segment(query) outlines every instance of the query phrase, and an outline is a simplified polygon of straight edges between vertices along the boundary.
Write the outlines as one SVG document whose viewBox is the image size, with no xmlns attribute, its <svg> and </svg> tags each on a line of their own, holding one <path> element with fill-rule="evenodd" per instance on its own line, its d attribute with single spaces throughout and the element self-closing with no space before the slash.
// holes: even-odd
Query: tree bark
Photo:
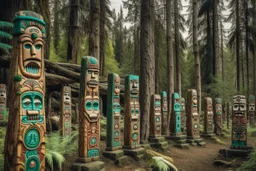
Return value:
<svg viewBox="0 0 256 171">
<path fill-rule="evenodd" d="M 236 14 L 236 75 L 237 89 L 237 93 L 241 92 L 240 91 L 240 69 L 239 71 L 240 60 L 239 62 L 240 58 L 239 56 L 240 54 L 240 25 L 239 16 L 240 18 L 239 13 L 239 0 L 236 0 L 236 12 L 235 10 Z"/>
<path fill-rule="evenodd" d="M 142 0 L 141 3 L 141 21 L 140 44 L 140 78 L 139 85 L 140 89 L 139 94 L 140 107 L 141 117 L 141 128 L 140 133 L 141 131 L 140 138 L 142 143 L 143 143 L 147 140 L 148 136 L 149 124 L 150 96 L 155 93 L 155 70 L 154 37 L 154 0 Z"/>
<path fill-rule="evenodd" d="M 106 10 L 106 0 L 101 0 L 100 3 L 100 75 L 102 76 L 104 75 L 105 61 L 105 44 L 106 40 L 105 35 L 105 26 Z"/>
<path fill-rule="evenodd" d="M 78 55 L 79 41 L 79 27 L 78 23 L 79 19 L 78 12 L 79 14 L 79 0 L 70 0 L 70 9 L 69 20 L 68 37 L 67 55 L 67 60 L 72 60 L 73 65 L 74 64 L 77 64 Z"/>
<path fill-rule="evenodd" d="M 99 48 L 99 36 L 100 24 L 99 20 L 100 16 L 100 7 L 99 0 L 90 0 L 90 21 L 89 28 L 90 26 L 89 35 L 89 55 L 95 57 L 100 63 Z"/>
<path fill-rule="evenodd" d="M 198 36 L 197 31 L 198 33 L 198 19 L 197 14 L 198 16 L 198 11 L 197 0 L 193 0 L 193 50 L 195 63 L 196 79 L 195 78 L 196 83 L 196 87 L 198 99 L 198 109 L 199 117 L 201 114 L 201 81 L 200 64 L 200 58 L 198 52 L 198 39 L 197 41 Z"/>
<path fill-rule="evenodd" d="M 179 47 L 179 38 L 180 40 L 179 31 L 179 11 L 178 0 L 174 0 L 174 19 L 175 23 L 174 21 L 175 27 L 175 51 L 176 67 L 176 71 L 175 92 L 179 93 L 179 94 L 181 98 L 181 73 L 180 64 Z"/>
<path fill-rule="evenodd" d="M 168 84 L 167 99 L 168 103 L 167 104 L 168 111 L 167 118 L 168 118 L 166 135 L 169 135 L 170 131 L 170 125 L 172 106 L 172 93 L 174 93 L 174 70 L 173 63 L 172 44 L 172 31 L 171 10 L 171 0 L 166 0 L 166 16 L 167 34 L 167 78 Z"/>
<path fill-rule="evenodd" d="M 54 47 L 56 54 L 58 54 L 58 48 L 60 40 L 60 30 L 59 25 L 60 27 L 59 22 L 59 2 L 58 0 L 54 0 L 54 7 L 53 9 L 54 13 L 54 17 L 53 28 L 54 26 L 53 35 L 54 33 L 53 37 L 53 41 Z"/>
<path fill-rule="evenodd" d="M 246 86 L 247 84 L 247 97 L 249 101 L 250 88 L 249 77 L 249 67 L 250 69 L 249 60 L 249 51 L 248 42 L 249 38 L 248 31 L 248 14 L 249 16 L 248 11 L 248 2 L 245 0 L 244 0 L 245 16 L 245 33 L 246 31 L 245 39 L 246 43 L 245 41 L 246 45 L 245 43 L 246 57 L 246 71 L 247 81 Z"/>
<path fill-rule="evenodd" d="M 219 40 L 218 35 L 219 37 L 218 32 L 218 19 L 217 0 L 213 0 L 212 3 L 213 1 L 213 21 L 212 19 L 213 23 L 212 22 L 213 26 L 213 56 L 215 64 L 214 67 L 215 65 L 214 71 L 214 75 L 215 77 L 220 75 L 220 65 L 219 67 L 220 63 L 219 60 L 218 43 L 219 43 L 218 40 Z"/>
</svg>

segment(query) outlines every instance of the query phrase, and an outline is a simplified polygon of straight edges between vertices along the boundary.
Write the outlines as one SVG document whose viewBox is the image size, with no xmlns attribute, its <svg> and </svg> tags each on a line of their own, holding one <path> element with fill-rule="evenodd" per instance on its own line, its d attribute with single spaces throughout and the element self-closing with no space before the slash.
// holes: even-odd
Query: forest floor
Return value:
<svg viewBox="0 0 256 171">
<path fill-rule="evenodd" d="M 157 149 L 153 149 L 162 154 L 170 157 L 174 160 L 174 164 L 178 169 L 180 171 L 233 171 L 240 166 L 242 162 L 246 160 L 246 157 L 240 157 L 233 158 L 235 157 L 224 158 L 219 154 L 219 150 L 224 148 L 228 148 L 231 142 L 230 137 L 218 137 L 222 143 L 219 143 L 212 139 L 204 139 L 206 146 L 204 147 L 195 146 L 195 147 L 192 146 L 188 149 L 180 149 L 173 147 L 168 148 L 167 152 L 161 152 Z M 105 162 L 105 171 L 144 171 L 153 170 L 149 166 L 149 161 L 145 160 L 142 162 L 138 162 L 131 159 L 128 164 L 122 167 L 115 166 L 112 161 L 105 158 L 100 159 Z M 223 160 L 232 162 L 231 167 L 220 166 L 216 166 L 213 164 L 214 160 Z M 248 137 L 248 145 L 256 148 L 256 137 Z"/>
</svg>

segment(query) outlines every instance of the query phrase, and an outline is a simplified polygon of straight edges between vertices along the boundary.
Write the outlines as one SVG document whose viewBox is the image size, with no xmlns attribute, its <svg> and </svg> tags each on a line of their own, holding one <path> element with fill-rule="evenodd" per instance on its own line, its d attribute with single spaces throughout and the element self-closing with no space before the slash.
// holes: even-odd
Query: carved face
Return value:
<svg viewBox="0 0 256 171">
<path fill-rule="evenodd" d="M 71 104 L 70 92 L 69 94 L 69 92 L 65 92 L 63 96 L 63 99 L 65 100 L 63 100 L 65 104 Z"/>
<path fill-rule="evenodd" d="M 130 93 L 133 95 L 137 95 L 139 92 L 139 84 L 138 80 L 134 79 L 131 79 L 130 82 Z"/>
<path fill-rule="evenodd" d="M 42 35 L 41 30 L 36 27 L 32 26 L 26 29 L 24 34 L 21 35 L 19 39 L 20 45 L 20 53 L 19 64 L 21 71 L 21 72 L 25 77 L 37 79 L 41 77 L 42 73 L 43 66 L 42 62 L 44 57 L 44 42 L 42 38 Z"/>
<path fill-rule="evenodd" d="M 255 104 L 254 103 L 250 103 L 249 106 L 249 111 L 255 111 Z"/>
<path fill-rule="evenodd" d="M 115 116 L 119 116 L 120 114 L 121 108 L 119 103 L 113 103 L 113 111 Z"/>
<path fill-rule="evenodd" d="M 193 95 L 192 98 L 193 105 L 197 105 L 197 96 L 195 95 Z"/>
<path fill-rule="evenodd" d="M 179 95 L 176 93 L 174 93 L 174 111 L 176 112 L 180 112 L 180 106 L 179 99 Z"/>
<path fill-rule="evenodd" d="M 88 87 L 94 89 L 92 88 L 96 88 L 96 86 L 98 86 L 99 75 L 99 71 L 96 69 L 88 69 L 86 75 L 87 79 L 86 77 Z"/>
<path fill-rule="evenodd" d="M 97 118 L 99 114 L 99 100 L 98 96 L 95 98 L 96 97 L 92 98 L 86 98 L 85 105 L 85 111 L 91 119 L 92 118 Z"/>
<path fill-rule="evenodd" d="M 42 113 L 43 105 L 43 96 L 42 94 L 38 92 L 28 91 L 23 94 L 21 100 L 22 98 L 21 105 L 23 110 L 22 117 L 22 121 L 23 123 L 38 122 L 42 122 L 43 120 L 43 116 L 41 116 L 45 113 Z"/>
<path fill-rule="evenodd" d="M 184 110 L 185 112 L 185 99 L 183 98 L 181 98 L 181 102 L 180 105 L 182 113 Z"/>
<path fill-rule="evenodd" d="M 222 105 L 220 104 L 216 104 L 216 114 L 221 114 L 222 112 Z"/>
<path fill-rule="evenodd" d="M 120 93 L 120 80 L 119 76 L 116 76 L 114 80 L 114 93 L 115 95 L 119 95 Z"/>
<path fill-rule="evenodd" d="M 161 111 L 161 101 L 160 96 L 155 96 L 154 108 L 155 112 L 156 113 L 160 113 Z"/>
<path fill-rule="evenodd" d="M 0 97 L 4 97 L 2 98 L 6 99 L 6 90 L 4 89 L 0 89 Z"/>
<path fill-rule="evenodd" d="M 139 105 L 138 101 L 137 103 L 136 101 L 134 105 L 131 105 L 131 115 L 134 116 L 138 117 L 140 113 Z"/>
<path fill-rule="evenodd" d="M 236 112 L 245 112 L 246 110 L 246 101 L 244 96 L 234 96 L 233 101 L 233 111 Z"/>
</svg>

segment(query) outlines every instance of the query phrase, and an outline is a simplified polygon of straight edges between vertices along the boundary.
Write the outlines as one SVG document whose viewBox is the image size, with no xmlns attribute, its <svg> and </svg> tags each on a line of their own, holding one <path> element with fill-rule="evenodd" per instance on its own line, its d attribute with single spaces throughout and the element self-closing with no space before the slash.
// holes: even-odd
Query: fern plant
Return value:
<svg viewBox="0 0 256 171">
<path fill-rule="evenodd" d="M 5 40 L 10 40 L 12 39 L 12 35 L 6 32 L 0 30 L 0 49 L 6 52 L 7 54 L 9 51 L 12 47 L 13 46 L 7 45 L 9 44 L 3 43 L 4 38 Z M 4 21 L 0 21 L 0 29 L 7 28 L 12 28 L 13 26 L 13 24 L 9 22 Z"/>
<path fill-rule="evenodd" d="M 65 161 L 65 156 L 69 156 L 75 153 L 76 153 L 78 146 L 78 131 L 73 131 L 71 137 L 62 137 L 59 132 L 53 132 L 49 134 L 48 135 L 46 138 L 46 156 L 45 154 L 46 160 L 46 169 L 49 171 L 61 170 L 63 165 Z"/>
</svg>

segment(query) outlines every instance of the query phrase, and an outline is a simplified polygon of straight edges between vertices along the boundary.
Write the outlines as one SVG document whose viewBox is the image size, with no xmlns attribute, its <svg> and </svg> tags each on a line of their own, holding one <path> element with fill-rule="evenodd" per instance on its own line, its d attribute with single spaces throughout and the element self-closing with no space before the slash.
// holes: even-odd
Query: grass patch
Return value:
<svg viewBox="0 0 256 171">
<path fill-rule="evenodd" d="M 236 170 L 238 171 L 255 171 L 256 165 L 256 151 L 253 151 L 249 156 L 249 160 L 243 162 L 241 166 Z"/>
</svg>

